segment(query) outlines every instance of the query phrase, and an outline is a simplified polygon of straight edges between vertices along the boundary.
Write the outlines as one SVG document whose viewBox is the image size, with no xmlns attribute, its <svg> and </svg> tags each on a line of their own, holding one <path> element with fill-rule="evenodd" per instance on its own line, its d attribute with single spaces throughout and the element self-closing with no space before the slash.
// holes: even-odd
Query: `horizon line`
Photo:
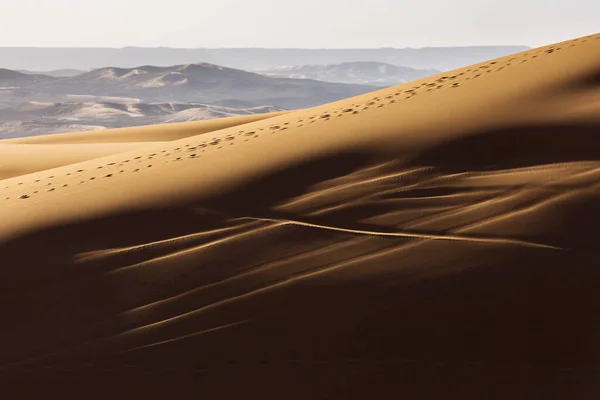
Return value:
<svg viewBox="0 0 600 400">
<path fill-rule="evenodd" d="M 382 46 L 380 47 L 259 47 L 255 46 L 247 47 L 182 47 L 160 46 L 140 46 L 134 45 L 117 47 L 113 46 L 0 46 L 0 49 L 110 49 L 119 50 L 135 48 L 138 49 L 161 49 L 184 50 L 386 50 L 403 50 L 410 49 L 414 50 L 427 49 L 481 47 L 523 47 L 534 48 L 530 45 L 522 44 L 487 44 L 485 45 L 459 45 L 437 46 L 405 47 Z"/>
</svg>

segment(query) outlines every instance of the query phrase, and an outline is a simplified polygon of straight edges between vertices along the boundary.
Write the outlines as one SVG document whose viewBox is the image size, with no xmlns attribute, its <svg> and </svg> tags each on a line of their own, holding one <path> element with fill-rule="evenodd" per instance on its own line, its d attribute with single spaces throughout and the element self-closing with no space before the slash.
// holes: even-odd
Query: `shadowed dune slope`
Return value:
<svg viewBox="0 0 600 400">
<path fill-rule="evenodd" d="M 219 398 L 363 399 L 370 398 L 597 398 L 600 373 L 600 260 L 596 237 L 600 214 L 600 35 L 593 35 L 509 56 L 337 102 L 195 135 L 172 133 L 169 126 L 129 129 L 133 136 L 145 129 L 165 132 L 143 139 L 162 142 L 133 149 L 116 148 L 114 154 L 0 180 L 0 366 L 4 385 L 30 391 L 99 386 L 98 392 L 138 395 L 144 393 L 193 394 Z M 82 132 L 75 142 L 86 143 Z M 51 139 L 49 143 L 76 143 Z"/>
</svg>

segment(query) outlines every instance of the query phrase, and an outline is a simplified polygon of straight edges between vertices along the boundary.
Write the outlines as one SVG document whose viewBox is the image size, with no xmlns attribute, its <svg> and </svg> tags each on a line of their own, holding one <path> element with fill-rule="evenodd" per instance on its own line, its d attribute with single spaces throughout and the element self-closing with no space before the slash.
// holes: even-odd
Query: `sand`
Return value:
<svg viewBox="0 0 600 400">
<path fill-rule="evenodd" d="M 5 387 L 44 395 L 53 389 L 80 391 L 86 396 L 192 395 L 213 398 L 333 399 L 434 398 L 538 398 L 593 399 L 600 391 L 600 255 L 595 238 L 600 215 L 600 38 L 598 34 L 535 49 L 314 108 L 270 115 L 0 141 L 0 305 L 3 327 L 0 331 L 0 379 Z"/>
</svg>

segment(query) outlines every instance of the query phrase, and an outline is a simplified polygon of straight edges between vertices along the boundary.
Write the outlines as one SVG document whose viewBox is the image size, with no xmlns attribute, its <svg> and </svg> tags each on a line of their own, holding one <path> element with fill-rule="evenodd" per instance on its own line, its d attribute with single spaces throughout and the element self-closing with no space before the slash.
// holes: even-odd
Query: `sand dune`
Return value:
<svg viewBox="0 0 600 400">
<path fill-rule="evenodd" d="M 240 125 L 284 114 L 286 112 L 274 112 L 268 113 L 239 116 L 202 121 L 198 121 L 149 126 L 63 133 L 0 140 L 0 180 L 41 171 L 72 164 L 145 147 L 150 147 L 178 139 Z"/>
<path fill-rule="evenodd" d="M 0 180 L 55 168 L 105 156 L 140 148 L 160 144 L 161 142 L 104 143 L 96 144 L 63 144 L 59 145 L 33 144 L 5 144 L 0 141 Z"/>
<path fill-rule="evenodd" d="M 93 387 L 105 395 L 194 394 L 217 398 L 363 399 L 368 398 L 596 398 L 600 387 L 600 255 L 595 238 L 600 216 L 600 34 L 535 49 L 314 108 L 284 113 L 198 122 L 0 141 L 0 146 L 34 146 L 44 170 L 32 173 L 18 156 L 5 162 L 9 178 L 0 180 L 0 306 L 4 329 L 0 330 L 0 364 L 2 385 L 45 394 L 51 388 L 75 390 Z M 95 146 L 96 156 L 86 156 L 83 145 Z M 51 157 L 67 160 L 60 167 Z"/>
</svg>

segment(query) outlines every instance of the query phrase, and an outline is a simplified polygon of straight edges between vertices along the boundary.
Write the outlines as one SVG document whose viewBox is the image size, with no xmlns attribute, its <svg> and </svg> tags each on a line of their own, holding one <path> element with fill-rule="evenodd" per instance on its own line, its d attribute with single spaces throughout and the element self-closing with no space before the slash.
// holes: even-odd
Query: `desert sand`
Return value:
<svg viewBox="0 0 600 400">
<path fill-rule="evenodd" d="M 600 391 L 600 253 L 596 238 L 600 215 L 600 33 L 535 49 L 310 109 L 194 123 L 67 134 L 0 141 L 0 387 L 44 395 L 51 389 L 117 398 L 159 393 L 174 398 L 183 394 L 196 398 L 343 399 L 453 398 L 468 399 L 596 399 Z"/>
</svg>

